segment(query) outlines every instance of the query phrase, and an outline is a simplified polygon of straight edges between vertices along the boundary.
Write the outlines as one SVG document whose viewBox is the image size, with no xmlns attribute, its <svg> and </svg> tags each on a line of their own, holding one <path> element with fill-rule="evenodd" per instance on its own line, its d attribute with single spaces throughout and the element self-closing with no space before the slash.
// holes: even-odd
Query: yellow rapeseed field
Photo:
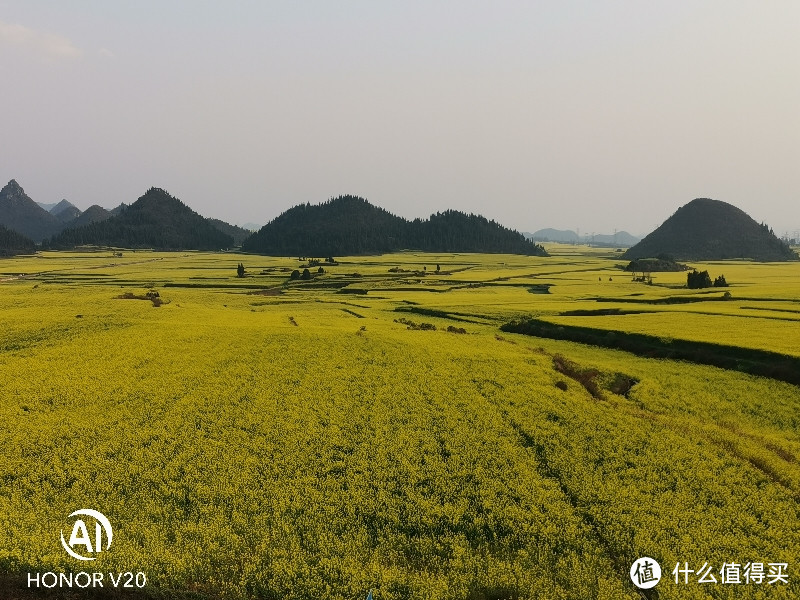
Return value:
<svg viewBox="0 0 800 600">
<path fill-rule="evenodd" d="M 432 255 L 416 253 L 337 258 L 337 264 L 223 253 L 73 252 L 0 260 L 0 579 L 8 587 L 32 573 L 87 570 L 64 551 L 58 537 L 68 515 L 79 508 L 99 509 L 114 525 L 114 543 L 88 570 L 146 573 L 145 596 L 211 599 L 365 599 L 459 600 L 641 598 L 628 573 L 637 557 L 653 557 L 664 569 L 656 598 L 797 598 L 800 590 L 800 388 L 784 382 L 686 362 L 641 357 L 612 349 L 499 332 L 500 323 L 529 315 L 560 323 L 751 347 L 800 357 L 800 264 L 731 263 L 695 265 L 731 282 L 727 290 L 686 290 L 684 274 L 658 274 L 652 286 L 632 281 L 615 252 L 553 245 L 550 258 L 497 255 Z M 788 583 L 721 583 L 721 565 L 787 563 Z M 671 571 L 677 565 L 714 565 L 717 584 L 676 583 Z M 703 301 L 660 304 L 662 299 L 687 296 Z M 290 278 L 308 264 L 311 280 Z M 595 392 L 581 382 L 581 372 L 600 388 Z M 637 310 L 636 314 L 605 314 L 604 309 Z M 235 276 L 240 261 L 247 276 Z"/>
</svg>

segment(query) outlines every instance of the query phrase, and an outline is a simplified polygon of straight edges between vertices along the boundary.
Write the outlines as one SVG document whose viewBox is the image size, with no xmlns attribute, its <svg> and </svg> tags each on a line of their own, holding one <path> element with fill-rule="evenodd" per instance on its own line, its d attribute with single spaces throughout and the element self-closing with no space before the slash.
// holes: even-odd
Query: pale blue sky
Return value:
<svg viewBox="0 0 800 600">
<path fill-rule="evenodd" d="M 51 203 L 65 197 L 81 208 L 131 202 L 151 186 L 163 187 L 201 213 L 235 222 L 265 222 L 298 202 L 318 202 L 342 193 L 359 194 L 398 214 L 413 218 L 450 207 L 479 213 L 528 232 L 546 226 L 601 232 L 648 232 L 685 203 L 701 195 L 731 202 L 782 233 L 800 228 L 800 3 L 792 1 L 739 2 L 735 1 L 339 2 L 50 2 L 0 0 L 0 180 L 16 178 L 34 200 Z"/>
</svg>

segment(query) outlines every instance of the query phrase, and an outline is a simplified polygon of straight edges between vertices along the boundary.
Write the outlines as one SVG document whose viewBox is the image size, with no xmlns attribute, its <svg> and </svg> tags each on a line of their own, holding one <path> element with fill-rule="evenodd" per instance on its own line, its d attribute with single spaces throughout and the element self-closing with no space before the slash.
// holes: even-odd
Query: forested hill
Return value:
<svg viewBox="0 0 800 600">
<path fill-rule="evenodd" d="M 12 230 L 8 229 L 0 224 L 0 256 L 13 256 L 19 254 L 31 254 L 35 252 L 35 243 L 30 239 Z"/>
<path fill-rule="evenodd" d="M 263 227 L 244 242 L 242 247 L 244 251 L 277 256 L 338 256 L 389 252 L 406 249 L 434 252 L 466 252 L 511 253 L 542 256 L 548 255 L 542 247 L 527 240 L 521 234 L 479 216 L 450 211 L 433 215 L 429 219 L 409 221 L 371 204 L 363 198 L 348 195 L 335 198 L 318 205 L 305 204 L 291 208 Z"/>
<path fill-rule="evenodd" d="M 43 244 L 52 248 L 69 248 L 80 245 L 97 245 L 132 248 L 216 250 L 233 246 L 232 237 L 218 230 L 204 218 L 162 189 L 152 188 L 135 202 L 111 218 L 75 228 L 67 229 Z"/>
<path fill-rule="evenodd" d="M 658 228 L 622 255 L 627 259 L 649 258 L 667 255 L 676 260 L 702 260 L 749 259 L 759 261 L 777 261 L 798 260 L 798 255 L 785 243 L 778 239 L 766 225 L 758 223 L 739 208 L 721 201 L 699 197 L 680 208 Z"/>
</svg>

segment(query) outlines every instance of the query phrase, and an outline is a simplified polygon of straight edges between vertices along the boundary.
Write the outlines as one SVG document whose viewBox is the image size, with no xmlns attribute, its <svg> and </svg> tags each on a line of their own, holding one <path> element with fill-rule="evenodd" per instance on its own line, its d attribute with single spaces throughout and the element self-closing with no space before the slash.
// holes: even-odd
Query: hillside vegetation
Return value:
<svg viewBox="0 0 800 600">
<path fill-rule="evenodd" d="M 451 211 L 436 214 L 425 220 L 408 221 L 355 196 L 341 196 L 318 205 L 303 204 L 289 209 L 246 240 L 242 246 L 243 251 L 276 256 L 316 256 L 320 257 L 382 253 L 406 249 L 433 252 L 477 252 L 510 253 L 541 256 L 547 255 L 542 247 L 528 240 L 521 234 L 480 216 Z"/>
</svg>

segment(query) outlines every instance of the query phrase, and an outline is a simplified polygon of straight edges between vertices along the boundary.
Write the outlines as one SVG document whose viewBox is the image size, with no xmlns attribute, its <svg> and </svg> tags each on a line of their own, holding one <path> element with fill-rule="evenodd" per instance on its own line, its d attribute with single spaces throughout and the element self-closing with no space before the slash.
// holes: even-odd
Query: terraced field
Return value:
<svg viewBox="0 0 800 600">
<path fill-rule="evenodd" d="M 232 254 L 126 252 L 56 253 L 0 261 L 0 568 L 9 597 L 38 597 L 24 587 L 27 572 L 86 570 L 62 550 L 58 535 L 71 511 L 88 506 L 104 513 L 114 525 L 114 544 L 90 570 L 146 572 L 145 597 L 335 599 L 364 598 L 371 589 L 375 599 L 631 598 L 794 598 L 800 596 L 800 388 L 778 380 L 684 361 L 648 358 L 613 349 L 499 331 L 506 321 L 532 316 L 548 322 L 735 346 L 800 357 L 800 265 L 735 263 L 695 265 L 728 278 L 730 293 L 685 290 L 685 273 L 658 275 L 653 286 L 633 282 L 615 253 L 552 245 L 552 257 L 402 254 L 341 258 L 334 264 Z M 789 583 L 720 583 L 722 563 L 787 563 Z M 632 562 L 642 556 L 654 557 L 665 572 L 654 591 L 638 592 L 628 575 Z M 695 570 L 713 564 L 717 584 L 676 583 L 671 571 L 678 562 Z M 305 264 L 311 279 L 290 279 Z M 235 276 L 239 261 L 247 268 L 245 278 Z"/>
</svg>

